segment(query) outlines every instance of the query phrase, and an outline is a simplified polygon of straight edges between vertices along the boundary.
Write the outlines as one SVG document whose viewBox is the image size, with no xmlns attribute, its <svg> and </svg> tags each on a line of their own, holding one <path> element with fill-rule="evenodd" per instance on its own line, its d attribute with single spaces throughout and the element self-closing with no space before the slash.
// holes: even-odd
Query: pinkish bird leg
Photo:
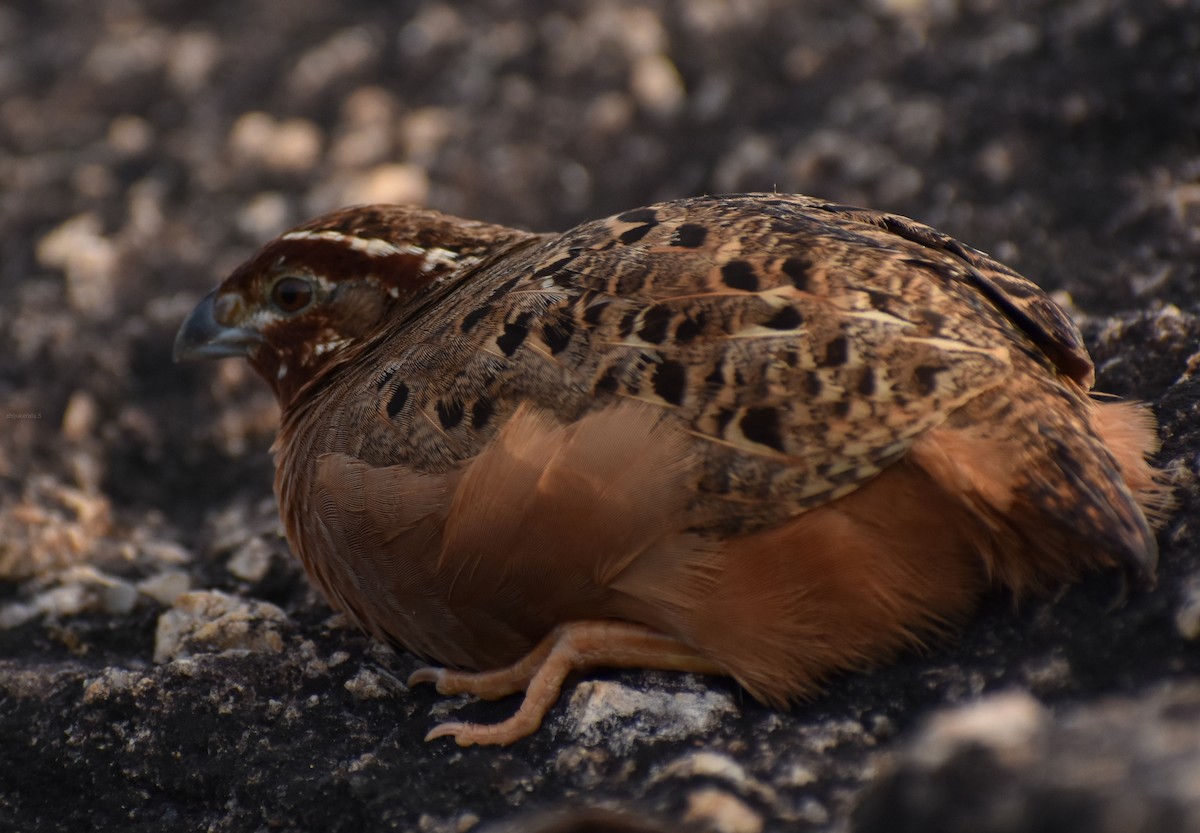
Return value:
<svg viewBox="0 0 1200 833">
<path fill-rule="evenodd" d="M 557 701 L 564 681 L 570 673 L 599 667 L 642 668 L 716 674 L 723 673 L 720 668 L 680 641 L 641 624 L 606 620 L 571 622 L 556 628 L 526 656 L 508 667 L 490 671 L 475 673 L 436 668 L 422 668 L 410 675 L 409 684 L 435 683 L 439 694 L 469 693 L 484 699 L 494 699 L 523 690 L 526 696 L 515 715 L 497 724 L 450 722 L 440 724 L 427 734 L 426 741 L 450 735 L 461 746 L 480 745 L 507 745 L 536 731 L 550 707 Z"/>
</svg>

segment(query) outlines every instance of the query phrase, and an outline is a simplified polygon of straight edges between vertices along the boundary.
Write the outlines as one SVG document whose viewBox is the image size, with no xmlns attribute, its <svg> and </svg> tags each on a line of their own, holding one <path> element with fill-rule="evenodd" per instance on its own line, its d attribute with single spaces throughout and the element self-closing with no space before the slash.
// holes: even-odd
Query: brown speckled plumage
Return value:
<svg viewBox="0 0 1200 833">
<path fill-rule="evenodd" d="M 600 663 L 728 672 L 758 698 L 777 705 L 807 694 L 829 671 L 868 664 L 964 615 L 989 580 L 1021 591 L 1072 578 L 1091 566 L 1119 565 L 1138 578 L 1153 575 L 1156 549 L 1148 519 L 1166 498 L 1144 456 L 1156 447 L 1152 420 L 1133 405 L 1091 399 L 1092 365 L 1073 323 L 1034 284 L 973 249 L 911 220 L 797 196 L 743 195 L 685 200 L 633 210 L 556 235 L 536 235 L 395 205 L 347 209 L 315 220 L 273 242 L 222 284 L 181 330 L 177 353 L 246 356 L 275 388 L 283 408 L 275 484 L 290 543 L 330 600 L 376 636 L 444 664 L 470 669 L 501 669 L 537 648 L 527 668 L 489 675 L 422 672 L 416 679 L 491 696 L 529 688 L 520 714 L 497 728 L 448 723 L 435 732 L 469 742 L 508 742 L 535 729 L 567 670 Z"/>
</svg>

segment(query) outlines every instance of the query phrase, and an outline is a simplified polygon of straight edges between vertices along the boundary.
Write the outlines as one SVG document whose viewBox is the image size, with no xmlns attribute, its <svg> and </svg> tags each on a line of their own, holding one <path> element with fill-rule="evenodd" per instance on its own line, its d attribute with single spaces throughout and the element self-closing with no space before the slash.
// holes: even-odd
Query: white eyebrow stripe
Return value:
<svg viewBox="0 0 1200 833">
<path fill-rule="evenodd" d="M 412 244 L 399 245 L 383 239 L 358 237 L 333 230 L 312 231 L 307 229 L 287 233 L 281 236 L 285 240 L 322 240 L 341 243 L 355 251 L 359 251 L 372 257 L 386 257 L 400 254 L 424 257 L 431 251 Z M 440 253 L 453 254 L 441 249 L 431 250 Z"/>
<path fill-rule="evenodd" d="M 286 233 L 280 238 L 286 240 L 321 240 L 339 243 L 369 256 L 382 258 L 397 255 L 407 255 L 422 258 L 421 272 L 428 273 L 440 267 L 453 267 L 473 264 L 479 258 L 461 258 L 460 253 L 439 247 L 424 248 L 413 244 L 398 244 L 378 238 L 364 238 L 346 234 L 335 230 L 299 230 Z"/>
</svg>

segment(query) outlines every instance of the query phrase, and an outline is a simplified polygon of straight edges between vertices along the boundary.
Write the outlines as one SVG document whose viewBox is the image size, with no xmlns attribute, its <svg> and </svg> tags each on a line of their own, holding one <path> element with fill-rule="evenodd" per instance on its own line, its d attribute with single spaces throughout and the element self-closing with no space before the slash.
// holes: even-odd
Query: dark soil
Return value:
<svg viewBox="0 0 1200 833">
<path fill-rule="evenodd" d="M 560 3 L 494 0 L 472 4 L 141 0 L 15 0 L 0 7 L 0 830 L 461 830 L 572 807 L 601 807 L 733 833 L 806 830 L 1092 830 L 1125 818 L 1124 830 L 1200 829 L 1200 800 L 1181 779 L 1070 780 L 1048 762 L 1121 756 L 1096 738 L 1120 738 L 1148 771 L 1200 771 L 1200 752 L 1154 745 L 1200 700 L 1200 548 L 1194 536 L 1200 412 L 1200 5 L 1195 1 L 704 0 Z M 601 674 L 568 690 L 540 733 L 508 749 L 468 749 L 421 739 L 442 712 L 437 695 L 401 684 L 417 661 L 376 646 L 331 615 L 285 550 L 270 501 L 275 403 L 245 366 L 174 366 L 170 343 L 183 316 L 207 289 L 263 241 L 306 217 L 352 201 L 413 201 L 469 217 L 548 231 L 668 197 L 747 190 L 801 192 L 910 215 L 993 254 L 1052 290 L 1083 325 L 1105 391 L 1151 402 L 1164 435 L 1159 463 L 1175 473 L 1180 508 L 1162 531 L 1159 582 L 1115 608 L 1117 577 L 1098 574 L 1056 597 L 1014 604 L 997 594 L 957 639 L 877 671 L 838 678 L 821 698 L 783 714 L 754 703 L 726 681 L 648 673 Z M 937 738 L 918 728 L 952 706 L 1021 691 L 1032 728 L 1014 742 L 1040 766 L 967 732 L 964 752 L 929 763 Z M 208 591 L 196 624 L 172 656 L 153 657 L 182 590 Z M 1026 802 L 1024 815 L 978 801 L 980 772 Z M 463 704 L 453 714 L 499 720 L 514 705 Z M 602 711 L 633 698 L 634 713 Z"/>
</svg>

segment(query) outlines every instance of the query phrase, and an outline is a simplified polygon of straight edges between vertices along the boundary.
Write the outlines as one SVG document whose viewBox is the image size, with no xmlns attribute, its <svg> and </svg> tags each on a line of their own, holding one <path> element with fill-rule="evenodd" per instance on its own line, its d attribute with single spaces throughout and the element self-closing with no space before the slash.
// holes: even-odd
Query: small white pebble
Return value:
<svg viewBox="0 0 1200 833">
<path fill-rule="evenodd" d="M 260 537 L 256 536 L 248 539 L 238 547 L 226 563 L 226 567 L 229 572 L 238 578 L 248 582 L 255 583 L 261 581 L 266 575 L 270 569 L 272 556 L 271 547 Z"/>
<path fill-rule="evenodd" d="M 189 591 L 191 579 L 188 573 L 180 570 L 164 570 L 142 580 L 137 583 L 136 587 L 139 592 L 163 605 L 172 605 L 178 597 Z"/>
<path fill-rule="evenodd" d="M 385 679 L 376 672 L 363 668 L 354 677 L 344 683 L 345 689 L 358 699 L 379 699 L 388 697 L 390 692 L 385 684 Z"/>
</svg>

